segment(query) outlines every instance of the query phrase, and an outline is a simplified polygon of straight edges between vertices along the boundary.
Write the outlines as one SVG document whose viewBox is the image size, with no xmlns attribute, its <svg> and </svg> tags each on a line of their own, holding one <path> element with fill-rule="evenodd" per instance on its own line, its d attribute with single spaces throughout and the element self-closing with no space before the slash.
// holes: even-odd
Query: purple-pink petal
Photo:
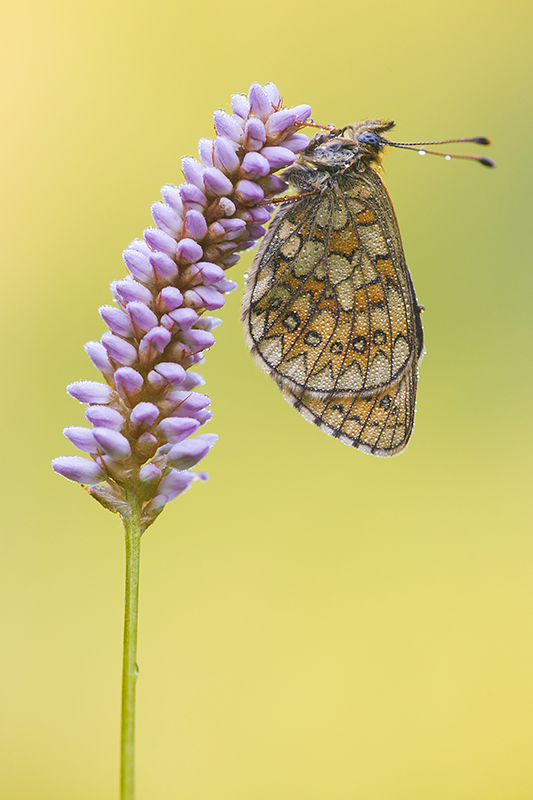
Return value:
<svg viewBox="0 0 533 800">
<path fill-rule="evenodd" d="M 247 180 L 242 180 L 237 183 L 235 190 L 235 197 L 244 205 L 250 204 L 255 204 L 261 202 L 264 197 L 264 191 L 257 183 Z"/>
<path fill-rule="evenodd" d="M 199 420 L 187 417 L 171 417 L 163 420 L 159 423 L 158 427 L 168 443 L 173 444 L 179 443 L 190 436 L 195 433 L 200 425 Z"/>
<path fill-rule="evenodd" d="M 177 246 L 177 250 L 176 255 L 178 259 L 184 263 L 194 263 L 201 259 L 203 254 L 202 248 L 195 240 L 188 238 L 182 238 Z"/>
<path fill-rule="evenodd" d="M 148 402 L 139 402 L 132 410 L 130 414 L 130 421 L 136 425 L 144 425 L 151 426 L 159 416 L 160 412 L 158 407 L 154 403 Z"/>
<path fill-rule="evenodd" d="M 149 282 L 152 276 L 152 269 L 148 257 L 143 253 L 136 249 L 127 249 L 122 254 L 125 264 L 134 278 L 142 282 Z"/>
<path fill-rule="evenodd" d="M 294 124 L 298 113 L 294 109 L 286 108 L 272 114 L 269 118 L 266 124 L 266 128 L 269 136 L 276 136 Z"/>
<path fill-rule="evenodd" d="M 177 287 L 171 286 L 167 286 L 162 289 L 157 298 L 157 304 L 160 311 L 171 311 L 181 306 L 183 302 L 183 296 L 181 292 Z"/>
<path fill-rule="evenodd" d="M 89 357 L 94 366 L 98 369 L 105 375 L 110 376 L 113 372 L 113 367 L 111 366 L 107 352 L 103 345 L 99 342 L 89 341 L 84 346 L 85 351 Z"/>
<path fill-rule="evenodd" d="M 197 416 L 196 412 L 206 408 L 211 402 L 209 397 L 201 393 L 177 390 L 169 393 L 168 398 L 176 406 L 172 412 L 172 416 Z"/>
<path fill-rule="evenodd" d="M 146 333 L 158 324 L 158 319 L 154 312 L 143 303 L 136 301 L 127 304 L 127 311 L 133 324 L 138 332 Z"/>
<path fill-rule="evenodd" d="M 151 205 L 152 218 L 157 226 L 170 235 L 174 236 L 180 232 L 182 227 L 183 221 L 182 217 L 171 207 L 165 203 L 156 202 Z"/>
<path fill-rule="evenodd" d="M 222 110 L 216 110 L 213 115 L 216 130 L 218 135 L 228 138 L 239 143 L 242 136 L 242 128 L 241 126 L 234 116 Z"/>
<path fill-rule="evenodd" d="M 153 252 L 150 256 L 149 260 L 151 264 L 158 276 L 160 278 L 166 281 L 172 281 L 178 276 L 178 266 L 172 257 L 162 252 Z"/>
<path fill-rule="evenodd" d="M 199 211 L 193 209 L 188 211 L 185 220 L 185 235 L 193 239 L 198 241 L 204 238 L 207 232 L 207 224 L 204 215 Z"/>
<path fill-rule="evenodd" d="M 167 184 L 161 188 L 161 194 L 165 202 L 169 205 L 182 217 L 183 205 L 178 187 L 170 184 Z"/>
<path fill-rule="evenodd" d="M 135 347 L 120 337 L 110 333 L 104 333 L 100 339 L 109 356 L 116 362 L 123 366 L 131 366 L 136 362 L 138 354 Z"/>
<path fill-rule="evenodd" d="M 242 164 L 242 171 L 249 177 L 264 177 L 269 174 L 271 168 L 268 160 L 264 156 L 257 152 L 249 152 L 244 157 Z"/>
<path fill-rule="evenodd" d="M 100 427 L 94 429 L 93 434 L 100 447 L 106 455 L 117 461 L 123 461 L 131 455 L 131 449 L 130 444 L 127 438 L 117 431 L 107 428 Z"/>
<path fill-rule="evenodd" d="M 281 98 L 280 93 L 276 85 L 271 82 L 267 82 L 263 87 L 263 88 L 273 107 L 273 108 L 277 108 L 281 102 Z"/>
<path fill-rule="evenodd" d="M 164 476 L 159 485 L 157 494 L 153 502 L 156 506 L 168 502 L 186 491 L 197 476 L 192 472 L 172 470 L 168 474 Z"/>
<path fill-rule="evenodd" d="M 204 180 L 205 187 L 207 191 L 216 196 L 229 195 L 233 190 L 233 185 L 230 179 L 219 169 L 215 167 L 205 169 Z"/>
<path fill-rule="evenodd" d="M 187 330 L 192 327 L 199 318 L 199 316 L 193 308 L 183 307 L 172 311 L 167 315 L 183 330 Z"/>
<path fill-rule="evenodd" d="M 189 157 L 182 157 L 182 168 L 186 181 L 195 185 L 201 190 L 203 189 L 203 175 L 205 167 L 196 159 Z"/>
<path fill-rule="evenodd" d="M 250 105 L 247 97 L 243 94 L 235 94 L 231 96 L 232 108 L 233 112 L 245 120 L 247 118 L 250 111 Z"/>
<path fill-rule="evenodd" d="M 120 394 L 128 396 L 139 392 L 143 385 L 143 378 L 137 371 L 130 367 L 122 367 L 117 369 L 114 375 L 115 385 Z"/>
<path fill-rule="evenodd" d="M 185 470 L 194 466 L 207 455 L 210 449 L 218 439 L 218 435 L 214 434 L 201 434 L 192 439 L 187 439 L 173 446 L 168 453 L 166 458 L 169 465 L 180 470 Z"/>
<path fill-rule="evenodd" d="M 98 451 L 97 442 L 96 442 L 93 434 L 93 430 L 80 426 L 68 426 L 63 429 L 63 435 L 75 446 L 79 449 L 87 453 L 96 454 Z"/>
<path fill-rule="evenodd" d="M 205 207 L 207 200 L 205 194 L 196 185 L 189 183 L 179 185 L 179 192 L 183 203 L 187 208 L 191 208 L 197 206 L 201 208 Z"/>
<path fill-rule="evenodd" d="M 127 278 L 112 282 L 111 289 L 114 297 L 124 304 L 133 301 L 140 301 L 146 303 L 152 302 L 152 294 L 149 289 L 129 276 Z"/>
<path fill-rule="evenodd" d="M 157 228 L 149 227 L 144 230 L 144 236 L 146 241 L 153 250 L 163 252 L 173 256 L 176 252 L 176 243 L 175 239 L 163 231 Z"/>
<path fill-rule="evenodd" d="M 225 303 L 224 297 L 212 286 L 200 286 L 196 288 L 196 293 L 198 294 L 206 309 L 211 310 L 215 310 L 222 307 Z"/>
<path fill-rule="evenodd" d="M 224 277 L 224 270 L 217 265 L 210 262 L 199 262 L 195 265 L 200 269 L 202 277 L 202 282 L 207 286 L 211 285 Z"/>
<path fill-rule="evenodd" d="M 161 362 L 155 367 L 155 371 L 165 378 L 170 383 L 173 385 L 178 385 L 182 383 L 187 373 L 181 365 L 171 362 Z"/>
<path fill-rule="evenodd" d="M 263 87 L 255 81 L 251 86 L 248 94 L 251 113 L 265 120 L 267 119 L 272 112 L 272 105 Z"/>
<path fill-rule="evenodd" d="M 213 165 L 226 173 L 230 174 L 237 170 L 240 164 L 240 160 L 233 147 L 229 141 L 226 138 L 218 136 L 215 141 L 214 146 L 214 160 Z"/>
<path fill-rule="evenodd" d="M 284 147 L 296 153 L 306 148 L 309 143 L 307 135 L 299 133 L 296 133 L 287 138 L 282 141 L 283 147 Z"/>
<path fill-rule="evenodd" d="M 55 472 L 70 480 L 87 485 L 103 481 L 106 477 L 104 472 L 94 461 L 78 456 L 72 456 L 68 457 L 57 457 L 52 460 L 52 467 Z"/>
<path fill-rule="evenodd" d="M 99 308 L 99 312 L 101 317 L 111 330 L 114 333 L 127 338 L 131 337 L 133 334 L 130 320 L 127 314 L 122 310 L 113 306 L 106 305 Z"/>
<path fill-rule="evenodd" d="M 265 147 L 261 150 L 261 154 L 268 160 L 271 170 L 274 171 L 292 164 L 295 160 L 295 154 L 290 150 L 284 147 L 278 146 L 274 147 Z"/>
<path fill-rule="evenodd" d="M 139 345 L 139 350 L 145 353 L 151 350 L 160 353 L 162 353 L 170 341 L 171 335 L 169 331 L 162 326 L 158 326 L 151 329 L 142 339 Z"/>
<path fill-rule="evenodd" d="M 95 427 L 108 427 L 117 430 L 121 430 L 125 422 L 124 417 L 116 410 L 107 406 L 97 405 L 92 405 L 87 408 L 85 412 L 86 419 Z"/>
<path fill-rule="evenodd" d="M 181 332 L 180 338 L 186 345 L 190 347 L 193 352 L 197 352 L 211 347 L 216 341 L 214 336 L 210 332 L 196 329 L 189 329 L 191 330 Z"/>
<path fill-rule="evenodd" d="M 72 383 L 67 386 L 67 391 L 69 395 L 83 403 L 96 404 L 106 404 L 111 402 L 113 390 L 108 386 L 99 382 L 93 381 L 80 380 L 76 382 Z"/>
</svg>

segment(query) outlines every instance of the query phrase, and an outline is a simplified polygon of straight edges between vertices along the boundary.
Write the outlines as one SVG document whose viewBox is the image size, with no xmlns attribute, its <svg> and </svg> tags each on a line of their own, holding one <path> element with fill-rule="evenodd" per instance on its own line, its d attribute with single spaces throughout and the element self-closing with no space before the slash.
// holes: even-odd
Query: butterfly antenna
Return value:
<svg viewBox="0 0 533 800">
<path fill-rule="evenodd" d="M 408 143 L 394 142 L 383 139 L 383 143 L 393 147 L 417 151 L 420 155 L 424 155 L 428 154 L 440 156 L 448 160 L 455 158 L 477 161 L 485 166 L 493 168 L 496 166 L 495 162 L 488 158 L 481 156 L 469 154 L 453 154 L 427 149 L 426 145 L 439 145 L 453 143 L 460 143 L 465 142 L 474 143 L 486 146 L 491 144 L 491 140 L 486 137 L 467 137 L 463 138 L 426 142 L 412 142 Z"/>
</svg>

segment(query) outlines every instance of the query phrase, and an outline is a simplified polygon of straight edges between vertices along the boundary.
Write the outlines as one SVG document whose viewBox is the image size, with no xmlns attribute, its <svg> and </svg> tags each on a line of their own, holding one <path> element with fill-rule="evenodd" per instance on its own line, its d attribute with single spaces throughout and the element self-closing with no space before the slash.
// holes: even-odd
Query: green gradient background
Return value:
<svg viewBox="0 0 533 800">
<path fill-rule="evenodd" d="M 394 202 L 419 299 L 423 303 L 428 355 L 422 364 L 415 433 L 407 451 L 397 459 L 372 459 L 326 436 L 295 414 L 247 355 L 238 318 L 240 291 L 231 298 L 204 370 L 220 441 L 204 464 L 212 479 L 171 504 L 146 537 L 143 546 L 138 697 L 138 800 L 529 800 L 533 796 L 532 739 L 532 550 L 528 519 L 531 420 L 525 296 L 531 249 L 531 3 L 455 0 L 434 6 L 425 2 L 303 3 L 55 2 L 21 2 L 4 13 L 1 54 L 5 84 L 0 139 L 6 186 L 2 201 L 3 347 L 2 557 L 0 795 L 7 800 L 110 800 L 117 796 L 119 689 L 122 615 L 123 547 L 119 521 L 49 469 L 51 456 L 75 452 L 61 435 L 63 425 L 83 423 L 82 408 L 64 394 L 66 383 L 96 376 L 81 347 L 104 330 L 96 306 L 109 301 L 108 283 L 124 274 L 120 251 L 150 223 L 149 207 L 164 182 L 180 182 L 180 155 L 195 154 L 198 137 L 212 135 L 211 112 L 254 81 L 276 81 L 288 104 L 310 102 L 315 119 L 341 125 L 371 115 L 393 117 L 401 140 L 470 135 L 491 135 L 497 170 L 394 151 L 385 158 L 385 179 Z M 238 282 L 252 259 L 248 253 L 232 273 Z"/>
</svg>

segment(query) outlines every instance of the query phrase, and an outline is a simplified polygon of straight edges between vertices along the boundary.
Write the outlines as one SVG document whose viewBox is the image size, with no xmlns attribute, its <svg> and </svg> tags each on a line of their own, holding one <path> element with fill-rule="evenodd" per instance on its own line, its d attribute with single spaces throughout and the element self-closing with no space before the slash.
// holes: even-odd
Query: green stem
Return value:
<svg viewBox="0 0 533 800">
<path fill-rule="evenodd" d="M 120 800 L 135 800 L 135 697 L 138 668 L 136 663 L 138 608 L 141 530 L 140 521 L 140 503 L 136 498 L 130 497 L 130 513 L 123 518 L 125 533 L 126 558 L 125 603 L 122 686 L 121 756 Z"/>
</svg>

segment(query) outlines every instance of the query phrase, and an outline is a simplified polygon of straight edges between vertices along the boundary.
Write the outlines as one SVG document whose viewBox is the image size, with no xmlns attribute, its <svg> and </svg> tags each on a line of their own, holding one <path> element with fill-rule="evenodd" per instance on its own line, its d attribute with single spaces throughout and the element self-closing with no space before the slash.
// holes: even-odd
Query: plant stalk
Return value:
<svg viewBox="0 0 533 800">
<path fill-rule="evenodd" d="M 140 522 L 141 505 L 137 498 L 130 497 L 130 512 L 123 517 L 125 533 L 126 564 L 125 597 L 122 686 L 121 725 L 121 757 L 120 796 L 121 800 L 134 800 L 135 796 L 135 699 L 138 668 L 136 660 L 137 654 L 138 604 L 139 590 L 140 546 L 142 532 Z"/>
</svg>

